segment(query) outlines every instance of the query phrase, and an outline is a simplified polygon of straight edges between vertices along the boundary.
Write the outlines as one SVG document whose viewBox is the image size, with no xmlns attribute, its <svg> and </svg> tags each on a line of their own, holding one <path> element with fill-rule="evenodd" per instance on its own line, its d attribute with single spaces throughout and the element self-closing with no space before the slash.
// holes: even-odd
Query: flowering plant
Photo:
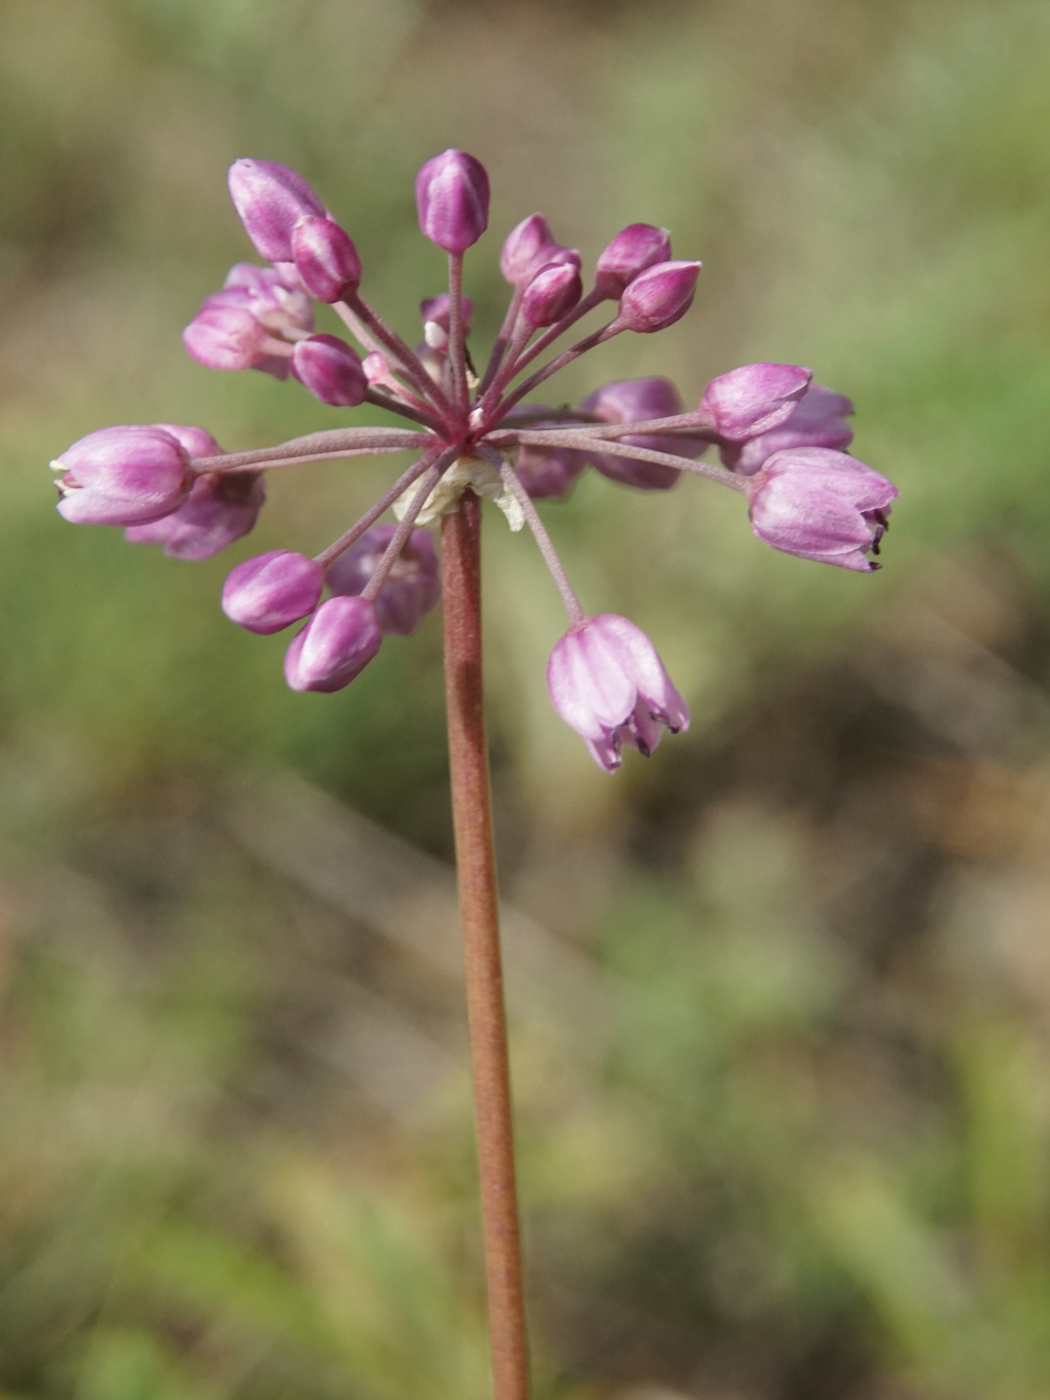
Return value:
<svg viewBox="0 0 1050 1400">
<path fill-rule="evenodd" d="M 451 775 L 464 932 L 496 1393 L 500 1400 L 523 1400 L 527 1371 L 481 676 L 479 542 L 481 498 L 492 498 L 515 530 L 528 524 L 565 604 L 570 628 L 552 650 L 547 675 L 552 702 L 607 772 L 619 767 L 625 745 L 649 756 L 664 733 L 687 728 L 689 713 L 650 639 L 625 617 L 584 614 L 534 503 L 565 496 L 588 467 L 637 490 L 667 490 L 690 472 L 744 495 L 755 535 L 776 549 L 858 571 L 872 571 L 896 488 L 850 454 L 849 399 L 814 383 L 810 369 L 764 362 L 732 370 L 708 383 L 695 409 L 685 410 L 672 382 L 655 377 L 605 383 L 576 407 L 539 405 L 529 397 L 556 372 L 620 333 L 655 333 L 681 320 L 692 304 L 701 263 L 673 259 L 668 231 L 639 222 L 618 232 L 599 257 L 591 290 L 584 291 L 580 253 L 559 244 L 538 212 L 523 220 L 504 241 L 499 267 L 511 289 L 506 315 L 486 365 L 479 373 L 467 348 L 473 307 L 463 293 L 463 258 L 488 227 L 489 183 L 484 167 L 468 154 L 450 149 L 425 163 L 414 184 L 421 230 L 448 255 L 449 290 L 422 303 L 423 342 L 413 350 L 360 295 L 362 264 L 352 240 L 301 176 L 277 163 L 239 159 L 230 170 L 230 196 L 256 249 L 271 265 L 237 264 L 183 333 L 188 353 L 212 369 L 257 369 L 283 380 L 290 375 L 332 408 L 378 405 L 405 420 L 405 427 L 338 427 L 255 451 L 225 453 L 204 429 L 166 424 L 105 428 L 89 434 L 58 457 L 60 512 L 68 521 L 123 526 L 132 543 L 158 543 L 174 558 L 205 560 L 252 529 L 264 502 L 264 473 L 298 464 L 411 450 L 416 459 L 367 511 L 314 559 L 284 548 L 246 559 L 227 577 L 221 604 L 232 621 L 264 635 L 303 621 L 286 652 L 285 677 L 294 690 L 335 691 L 349 684 L 378 652 L 385 633 L 409 634 L 444 594 Z M 578 322 L 607 303 L 614 309 L 604 323 L 544 362 L 543 353 Z M 359 345 L 314 330 L 312 299 L 332 305 Z M 441 521 L 441 561 L 426 526 Z M 391 509 L 397 524 L 377 523 Z"/>
</svg>

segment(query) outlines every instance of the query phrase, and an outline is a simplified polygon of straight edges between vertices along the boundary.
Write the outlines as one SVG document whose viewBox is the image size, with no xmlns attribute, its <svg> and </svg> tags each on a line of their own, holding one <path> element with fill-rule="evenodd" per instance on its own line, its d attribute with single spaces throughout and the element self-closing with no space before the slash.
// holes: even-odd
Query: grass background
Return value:
<svg viewBox="0 0 1050 1400">
<path fill-rule="evenodd" d="M 689 402 L 713 374 L 755 359 L 802 362 L 857 402 L 855 451 L 902 488 L 880 575 L 863 578 L 762 549 L 739 507 L 699 481 L 646 497 L 591 475 L 546 517 L 587 608 L 627 613 L 651 633 L 694 710 L 694 729 L 608 780 L 548 707 L 544 658 L 562 628 L 557 599 L 529 542 L 489 520 L 486 541 L 490 691 L 501 866 L 515 933 L 511 1002 L 531 1297 L 540 1395 L 763 1400 L 1041 1400 L 1050 1386 L 1049 1174 L 1050 500 L 1050 272 L 1050 12 L 1043 4 L 790 0 L 513 4 L 391 0 L 7 0 L 0 15 L 0 441 L 0 650 L 0 1392 L 6 1400 L 247 1400 L 483 1396 L 487 1386 L 469 1105 L 446 862 L 450 849 L 437 619 L 335 696 L 293 696 L 280 679 L 283 642 L 237 632 L 216 605 L 230 562 L 279 545 L 315 553 L 379 492 L 388 466 L 331 464 L 277 477 L 258 531 L 220 560 L 181 566 L 104 529 L 73 530 L 52 511 L 45 463 L 78 436 L 109 422 L 201 422 L 229 449 L 254 447 L 336 422 L 296 385 L 206 371 L 183 354 L 178 332 L 248 245 L 225 196 L 225 167 L 241 154 L 281 160 L 306 174 L 358 242 L 368 296 L 411 338 L 419 300 L 441 289 L 441 256 L 417 234 L 410 182 L 421 160 L 452 144 L 481 157 L 493 178 L 492 233 L 467 259 L 478 346 L 501 319 L 500 236 L 537 207 L 586 260 L 635 219 L 671 227 L 677 255 L 705 261 L 695 311 L 664 336 L 620 338 L 559 380 L 566 398 L 628 374 L 670 374 Z"/>
</svg>

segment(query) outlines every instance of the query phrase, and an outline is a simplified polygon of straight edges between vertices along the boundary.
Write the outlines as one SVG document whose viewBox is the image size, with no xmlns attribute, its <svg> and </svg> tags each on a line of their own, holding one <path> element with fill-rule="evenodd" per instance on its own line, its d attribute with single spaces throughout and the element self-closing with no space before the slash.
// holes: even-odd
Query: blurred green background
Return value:
<svg viewBox="0 0 1050 1400">
<path fill-rule="evenodd" d="M 589 261 L 625 222 L 670 225 L 677 255 L 705 260 L 695 311 L 665 336 L 620 338 L 558 382 L 565 398 L 627 374 L 670 374 L 692 401 L 710 376 L 753 359 L 801 362 L 857 402 L 855 451 L 901 487 L 880 575 L 860 577 L 763 549 L 736 500 L 699 481 L 645 497 L 590 474 L 547 518 L 587 609 L 627 613 L 651 633 L 694 710 L 694 729 L 608 779 L 548 706 L 544 658 L 562 628 L 558 600 L 528 540 L 486 523 L 489 674 L 530 1293 L 540 1396 L 674 1400 L 1044 1400 L 1050 1392 L 1050 486 L 1050 9 L 1043 0 L 650 0 L 646 3 L 354 0 L 5 0 L 0 13 L 0 432 L 2 436 L 0 746 L 0 1393 L 4 1400 L 470 1400 L 488 1393 L 472 1135 L 452 897 L 437 618 L 336 696 L 291 695 L 280 676 L 284 638 L 255 638 L 226 623 L 217 601 L 228 565 L 263 548 L 320 549 L 377 495 L 390 463 L 321 465 L 278 475 L 257 533 L 221 558 L 189 566 L 56 516 L 46 463 L 74 439 L 109 422 L 200 422 L 229 449 L 255 447 L 339 421 L 295 384 L 203 370 L 181 351 L 180 328 L 249 247 L 225 195 L 227 164 L 249 154 L 299 168 L 353 234 L 366 265 L 365 294 L 413 339 L 419 299 L 441 290 L 441 257 L 416 230 L 410 182 L 420 161 L 452 144 L 478 155 L 493 178 L 492 233 L 467 260 L 480 346 L 502 316 L 499 239 L 535 208 Z"/>
</svg>

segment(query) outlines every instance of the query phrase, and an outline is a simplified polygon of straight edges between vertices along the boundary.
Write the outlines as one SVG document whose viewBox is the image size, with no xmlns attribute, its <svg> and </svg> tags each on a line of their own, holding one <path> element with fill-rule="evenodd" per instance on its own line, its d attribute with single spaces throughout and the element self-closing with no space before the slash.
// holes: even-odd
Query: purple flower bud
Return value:
<svg viewBox="0 0 1050 1400">
<path fill-rule="evenodd" d="M 810 446 L 840 450 L 850 447 L 854 434 L 846 418 L 853 412 L 853 404 L 847 397 L 812 382 L 789 417 L 777 427 L 743 443 L 725 443 L 720 445 L 720 454 L 724 465 L 744 475 L 753 475 L 773 453 L 788 449 Z"/>
<path fill-rule="evenodd" d="M 324 403 L 338 407 L 355 407 L 364 401 L 368 388 L 368 382 L 361 359 L 351 346 L 337 337 L 321 334 L 296 342 L 292 352 L 291 365 L 293 375 Z"/>
<path fill-rule="evenodd" d="M 871 571 L 881 566 L 867 559 L 868 550 L 877 554 L 892 502 L 900 493 L 886 478 L 847 454 L 823 448 L 805 447 L 774 453 L 746 483 L 752 527 L 757 537 L 773 547 L 808 559 L 860 571 Z"/>
<path fill-rule="evenodd" d="M 129 526 L 156 520 L 178 509 L 189 493 L 194 481 L 186 449 L 172 433 L 159 426 L 116 426 L 92 432 L 72 445 L 51 465 L 65 472 L 58 484 L 62 498 L 56 508 L 70 522 Z"/>
<path fill-rule="evenodd" d="M 552 325 L 576 306 L 582 296 L 582 284 L 578 267 L 570 262 L 544 266 L 529 282 L 523 294 L 520 313 L 522 323 L 535 329 Z"/>
<path fill-rule="evenodd" d="M 570 265 L 581 271 L 582 261 L 579 251 L 556 243 L 549 243 L 540 248 L 532 259 L 524 280 L 528 281 L 546 267 Z"/>
<path fill-rule="evenodd" d="M 549 660 L 547 676 L 552 703 L 559 715 L 582 735 L 598 765 L 611 772 L 620 766 L 622 746 L 627 743 L 648 757 L 661 739 L 663 725 L 674 733 L 689 727 L 689 712 L 648 637 L 630 621 L 620 616 L 607 614 L 594 617 L 572 628 L 555 646 Z"/>
<path fill-rule="evenodd" d="M 447 252 L 461 254 L 478 240 L 488 227 L 489 181 L 483 166 L 472 156 L 454 149 L 449 149 L 425 163 L 417 175 L 415 189 L 420 225 L 424 235 Z"/>
<path fill-rule="evenodd" d="M 300 220 L 291 231 L 291 246 L 296 267 L 307 291 L 319 300 L 328 303 L 340 302 L 349 290 L 354 290 L 360 282 L 362 270 L 356 247 L 342 227 L 330 218 L 310 216 Z"/>
<path fill-rule="evenodd" d="M 672 416 L 682 411 L 681 400 L 672 382 L 659 376 L 612 382 L 602 386 L 583 401 L 580 407 L 611 423 L 625 423 Z M 639 461 L 610 454 L 590 455 L 596 468 L 607 477 L 641 489 L 670 489 L 681 474 L 669 465 Z M 620 439 L 626 444 L 689 458 L 700 455 L 708 444 L 677 437 L 639 434 Z"/>
<path fill-rule="evenodd" d="M 422 619 L 437 605 L 440 598 L 439 564 L 432 537 L 428 530 L 413 530 L 375 600 L 375 611 L 383 634 L 411 635 Z M 326 574 L 327 585 L 334 595 L 358 596 L 370 580 L 396 530 L 396 525 L 379 525 L 371 528 L 348 550 L 330 565 Z"/>
<path fill-rule="evenodd" d="M 555 448 L 522 445 L 519 450 L 515 470 L 524 488 L 533 499 L 562 499 L 568 496 L 574 483 L 588 465 L 588 459 L 584 453 L 563 447 Z M 537 424 L 538 428 L 556 428 L 565 425 L 553 419 L 549 422 Z"/>
<path fill-rule="evenodd" d="M 516 226 L 506 238 L 500 257 L 500 267 L 505 280 L 513 286 L 523 283 L 528 277 L 535 258 L 541 249 L 549 245 L 556 246 L 550 228 L 542 214 L 534 213 Z"/>
<path fill-rule="evenodd" d="M 125 538 L 129 543 L 162 545 L 166 556 L 187 561 L 199 561 L 213 556 L 253 528 L 266 497 L 261 474 L 249 472 L 216 472 L 204 474 L 198 477 L 185 504 L 173 513 L 152 523 L 130 527 L 125 530 Z"/>
<path fill-rule="evenodd" d="M 303 630 L 298 633 L 289 646 L 285 660 L 285 676 L 289 686 L 296 691 L 334 692 L 347 686 L 378 652 L 382 638 L 375 607 L 360 597 L 337 596 L 323 603 Z"/>
<path fill-rule="evenodd" d="M 450 297 L 448 293 L 442 293 L 420 303 L 420 312 L 424 325 L 435 324 L 447 333 L 450 329 Z M 471 299 L 464 297 L 461 302 L 461 311 L 464 333 L 469 336 L 473 313 L 473 303 Z"/>
<path fill-rule="evenodd" d="M 257 367 L 266 356 L 263 347 L 268 335 L 267 330 L 236 293 L 220 292 L 206 299 L 195 317 L 183 332 L 183 342 L 188 353 L 206 367 L 222 370 L 239 370 Z"/>
<path fill-rule="evenodd" d="M 692 303 L 701 262 L 670 261 L 653 265 L 642 272 L 627 286 L 621 298 L 619 318 L 626 328 L 636 332 L 649 333 L 667 328 L 685 315 Z"/>
<path fill-rule="evenodd" d="M 720 437 L 733 441 L 743 441 L 777 427 L 790 417 L 812 379 L 812 370 L 784 364 L 759 363 L 737 368 L 709 382 L 698 407 L 706 422 Z"/>
<path fill-rule="evenodd" d="M 262 256 L 272 261 L 293 261 L 291 237 L 295 224 L 304 217 L 325 216 L 326 210 L 309 184 L 294 171 L 278 163 L 241 158 L 231 166 L 228 179 L 231 198 L 251 241 Z"/>
<path fill-rule="evenodd" d="M 278 549 L 253 557 L 236 566 L 225 581 L 222 597 L 222 609 L 231 620 L 254 632 L 265 635 L 276 632 L 311 613 L 316 606 L 323 588 L 324 574 L 320 565 L 300 554 Z"/>
<path fill-rule="evenodd" d="M 619 232 L 597 259 L 595 290 L 605 299 L 618 300 L 626 288 L 641 272 L 654 265 L 667 262 L 671 257 L 671 244 L 668 230 L 637 222 Z"/>
</svg>

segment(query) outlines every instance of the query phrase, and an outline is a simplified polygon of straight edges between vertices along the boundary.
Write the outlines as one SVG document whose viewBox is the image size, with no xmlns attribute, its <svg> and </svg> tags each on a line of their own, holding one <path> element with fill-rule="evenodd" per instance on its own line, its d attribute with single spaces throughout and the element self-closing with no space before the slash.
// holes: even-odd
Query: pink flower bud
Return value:
<svg viewBox="0 0 1050 1400">
<path fill-rule="evenodd" d="M 549 243 L 540 248 L 532 259 L 524 280 L 528 281 L 546 267 L 571 265 L 579 272 L 583 264 L 579 251 L 556 243 Z"/>
<path fill-rule="evenodd" d="M 596 762 L 608 772 L 620 767 L 622 747 L 627 743 L 648 757 L 661 738 L 664 725 L 674 733 L 689 727 L 689 712 L 648 637 L 630 621 L 617 615 L 597 615 L 574 628 L 553 647 L 546 674 L 552 702 L 559 715 L 581 734 Z"/>
<path fill-rule="evenodd" d="M 125 530 L 125 538 L 129 543 L 162 545 L 166 556 L 187 561 L 198 561 L 212 557 L 253 528 L 266 497 L 261 474 L 249 472 L 216 472 L 204 474 L 198 477 L 185 503 L 173 513 L 152 523 L 130 527 Z"/>
<path fill-rule="evenodd" d="M 527 280 L 535 257 L 543 247 L 554 244 L 553 236 L 545 218 L 539 213 L 534 213 L 516 226 L 507 237 L 504 243 L 500 259 L 501 272 L 508 283 L 515 286 Z"/>
<path fill-rule="evenodd" d="M 727 442 L 720 445 L 720 454 L 724 465 L 744 475 L 753 475 L 773 453 L 788 449 L 809 446 L 840 450 L 850 447 L 854 434 L 846 418 L 853 412 L 853 404 L 847 397 L 812 382 L 788 418 L 777 427 L 741 444 Z"/>
<path fill-rule="evenodd" d="M 424 235 L 447 252 L 461 254 L 478 240 L 488 227 L 489 183 L 486 171 L 475 158 L 461 151 L 450 149 L 425 163 L 417 175 L 415 189 L 420 225 Z"/>
<path fill-rule="evenodd" d="M 65 473 L 57 484 L 62 497 L 57 508 L 62 517 L 74 523 L 133 525 L 156 520 L 177 510 L 189 493 L 195 479 L 189 465 L 189 454 L 173 434 L 158 426 L 116 426 L 92 432 L 72 445 L 52 465 Z"/>
<path fill-rule="evenodd" d="M 667 262 L 672 256 L 669 231 L 642 223 L 630 225 L 618 233 L 597 259 L 595 290 L 605 299 L 618 300 L 630 282 L 646 269 L 654 265 Z"/>
<path fill-rule="evenodd" d="M 222 594 L 222 609 L 230 619 L 251 631 L 265 635 L 276 632 L 311 613 L 316 606 L 323 588 L 324 574 L 320 564 L 292 551 L 278 550 L 253 557 L 236 566 L 228 576 Z"/>
<path fill-rule="evenodd" d="M 340 302 L 348 291 L 356 289 L 360 281 L 362 272 L 360 260 L 355 245 L 339 224 L 329 218 L 310 216 L 300 220 L 292 230 L 291 245 L 296 267 L 307 291 L 319 300 L 328 303 Z"/>
<path fill-rule="evenodd" d="M 785 364 L 759 363 L 738 368 L 716 378 L 709 383 L 700 401 L 699 408 L 707 424 L 721 437 L 734 441 L 742 441 L 777 427 L 790 417 L 812 379 L 812 370 Z"/>
<path fill-rule="evenodd" d="M 661 376 L 636 379 L 612 382 L 602 386 L 583 401 L 580 407 L 611 423 L 627 423 L 676 415 L 683 410 L 675 385 Z M 634 460 L 605 453 L 589 456 L 601 474 L 640 489 L 670 489 L 679 478 L 680 472 L 668 465 Z M 622 439 L 625 444 L 690 458 L 700 455 L 707 444 L 671 435 L 633 434 Z"/>
<path fill-rule="evenodd" d="M 330 599 L 320 606 L 305 628 L 297 634 L 289 646 L 285 660 L 285 677 L 289 686 L 296 691 L 334 692 L 347 686 L 378 652 L 382 638 L 375 607 L 360 597 L 339 596 Z"/>
<path fill-rule="evenodd" d="M 823 448 L 806 447 L 774 453 L 746 483 L 752 527 L 757 537 L 774 548 L 811 560 L 867 572 L 881 567 L 867 558 L 868 551 L 878 553 L 891 503 L 900 493 L 887 479 L 847 454 Z"/>
<path fill-rule="evenodd" d="M 533 445 L 521 445 L 515 466 L 515 470 L 525 489 L 533 499 L 562 499 L 568 495 L 574 483 L 587 466 L 587 459 L 583 453 L 566 448 L 546 448 Z M 541 427 L 556 426 L 552 423 Z"/>
<path fill-rule="evenodd" d="M 700 262 L 671 261 L 653 265 L 642 272 L 627 286 L 621 298 L 619 318 L 626 328 L 636 332 L 649 333 L 667 328 L 685 315 L 692 303 L 698 276 L 701 266 Z"/>
<path fill-rule="evenodd" d="M 150 426 L 170 434 L 179 442 L 191 460 L 224 456 L 223 450 L 214 438 L 204 429 L 193 426 L 159 423 Z"/>
<path fill-rule="evenodd" d="M 250 263 L 238 263 L 231 268 L 220 294 L 225 304 L 244 305 L 274 336 L 294 338 L 298 332 L 313 330 L 314 321 L 312 304 L 293 263 L 286 263 L 274 268 L 262 268 Z"/>
<path fill-rule="evenodd" d="M 523 294 L 520 313 L 522 323 L 535 329 L 552 325 L 576 306 L 582 296 L 582 284 L 578 268 L 571 262 L 544 266 L 529 282 Z"/>
<path fill-rule="evenodd" d="M 188 353 L 206 367 L 222 370 L 241 370 L 255 367 L 266 357 L 263 347 L 268 331 L 236 293 L 220 292 L 206 299 L 195 317 L 183 332 L 183 342 Z"/>
<path fill-rule="evenodd" d="M 413 530 L 375 600 L 375 610 L 382 633 L 409 636 L 440 599 L 439 565 L 431 534 L 426 530 Z M 379 525 L 371 528 L 348 550 L 328 567 L 325 579 L 333 595 L 358 596 L 370 580 L 396 530 L 396 525 Z"/>
<path fill-rule="evenodd" d="M 326 210 L 309 184 L 294 171 L 278 163 L 241 158 L 231 166 L 228 179 L 231 198 L 251 241 L 262 256 L 272 261 L 289 262 L 293 260 L 291 237 L 295 224 L 304 217 L 325 216 Z"/>
<path fill-rule="evenodd" d="M 420 312 L 424 325 L 435 324 L 448 334 L 450 327 L 450 297 L 448 293 L 442 293 L 437 296 L 420 302 Z M 473 303 L 471 299 L 464 297 L 461 302 L 461 311 L 464 333 L 469 336 L 473 315 Z"/>
<path fill-rule="evenodd" d="M 337 337 L 321 334 L 296 342 L 292 352 L 291 365 L 293 375 L 324 403 L 338 407 L 355 407 L 364 401 L 368 388 L 368 382 L 361 359 L 350 345 Z"/>
</svg>

